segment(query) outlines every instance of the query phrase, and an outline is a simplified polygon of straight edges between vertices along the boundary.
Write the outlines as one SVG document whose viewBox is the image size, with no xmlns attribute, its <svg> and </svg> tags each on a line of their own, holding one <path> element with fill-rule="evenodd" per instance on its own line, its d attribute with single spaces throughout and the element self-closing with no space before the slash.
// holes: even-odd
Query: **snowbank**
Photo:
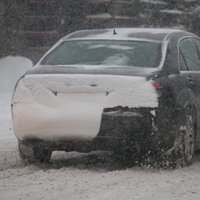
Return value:
<svg viewBox="0 0 200 200">
<path fill-rule="evenodd" d="M 3 139 L 13 138 L 14 136 L 12 129 L 11 108 L 11 99 L 15 85 L 18 79 L 32 66 L 32 62 L 28 59 L 23 57 L 13 57 L 9 56 L 0 60 L 0 140 Z"/>
<path fill-rule="evenodd" d="M 32 67 L 32 62 L 27 58 L 17 56 L 15 57 L 10 56 L 2 59 L 0 59 L 0 93 L 6 93 L 10 95 L 12 93 L 16 83 L 19 78 L 31 67 Z"/>
</svg>

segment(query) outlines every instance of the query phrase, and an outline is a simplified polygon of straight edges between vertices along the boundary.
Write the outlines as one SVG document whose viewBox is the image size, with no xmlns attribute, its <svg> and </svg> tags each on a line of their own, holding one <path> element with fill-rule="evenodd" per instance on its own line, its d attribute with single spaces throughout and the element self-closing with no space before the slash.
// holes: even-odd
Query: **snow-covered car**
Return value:
<svg viewBox="0 0 200 200">
<path fill-rule="evenodd" d="M 200 38 L 191 33 L 180 30 L 168 29 L 149 29 L 119 28 L 117 29 L 87 30 L 75 32 L 64 37 L 46 53 L 38 63 L 32 68 L 18 81 L 13 95 L 12 108 L 14 131 L 19 143 L 19 151 L 21 158 L 33 162 L 37 161 L 42 162 L 49 161 L 52 151 L 56 150 L 88 152 L 95 150 L 112 150 L 117 153 L 124 152 L 144 154 L 150 152 L 159 152 L 170 160 L 179 160 L 183 166 L 191 164 L 195 150 L 200 148 L 200 42 Z"/>
</svg>

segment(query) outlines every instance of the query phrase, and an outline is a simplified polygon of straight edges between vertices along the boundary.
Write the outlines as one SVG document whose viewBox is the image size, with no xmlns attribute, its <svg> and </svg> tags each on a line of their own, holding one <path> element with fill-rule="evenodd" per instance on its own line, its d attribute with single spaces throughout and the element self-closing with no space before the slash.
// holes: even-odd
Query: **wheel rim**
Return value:
<svg viewBox="0 0 200 200">
<path fill-rule="evenodd" d="M 193 117 L 190 113 L 189 115 L 186 115 L 185 133 L 184 138 L 184 146 L 185 158 L 187 162 L 191 162 L 193 157 L 194 151 L 195 139 L 194 126 L 194 122 Z"/>
</svg>

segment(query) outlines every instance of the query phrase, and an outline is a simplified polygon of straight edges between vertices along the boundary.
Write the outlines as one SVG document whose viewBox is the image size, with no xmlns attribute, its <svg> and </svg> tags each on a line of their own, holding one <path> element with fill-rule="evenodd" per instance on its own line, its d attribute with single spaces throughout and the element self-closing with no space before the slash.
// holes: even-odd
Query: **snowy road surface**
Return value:
<svg viewBox="0 0 200 200">
<path fill-rule="evenodd" d="M 10 109 L 10 93 L 8 94 L 1 92 L 0 95 L 0 200 L 36 200 L 40 199 L 49 200 L 78 200 L 82 199 L 101 200 L 117 200 L 180 200 L 200 200 L 200 156 L 196 154 L 195 160 L 193 165 L 187 168 L 172 170 L 161 170 L 138 167 L 127 167 L 122 164 L 112 160 L 112 155 L 104 153 L 93 153 L 87 154 L 55 152 L 53 155 L 50 163 L 45 165 L 27 165 L 23 164 L 18 155 L 17 142 L 14 136 L 12 128 Z"/>
</svg>

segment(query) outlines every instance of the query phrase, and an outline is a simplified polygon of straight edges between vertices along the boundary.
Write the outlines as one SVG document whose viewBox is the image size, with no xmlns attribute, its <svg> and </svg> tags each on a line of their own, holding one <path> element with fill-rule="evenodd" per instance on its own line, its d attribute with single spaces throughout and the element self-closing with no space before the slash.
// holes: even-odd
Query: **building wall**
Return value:
<svg viewBox="0 0 200 200">
<path fill-rule="evenodd" d="M 125 0 L 121 1 L 117 0 L 13 0 L 1 0 L 0 5 L 0 37 L 1 41 L 0 52 L 0 56 L 4 56 L 12 54 L 18 54 L 27 56 L 34 60 L 35 60 L 41 55 L 62 36 L 73 31 L 83 29 L 114 27 L 175 27 L 184 28 L 199 34 L 200 32 L 200 2 L 196 1 L 168 0 L 153 1 L 137 0 Z"/>
</svg>

